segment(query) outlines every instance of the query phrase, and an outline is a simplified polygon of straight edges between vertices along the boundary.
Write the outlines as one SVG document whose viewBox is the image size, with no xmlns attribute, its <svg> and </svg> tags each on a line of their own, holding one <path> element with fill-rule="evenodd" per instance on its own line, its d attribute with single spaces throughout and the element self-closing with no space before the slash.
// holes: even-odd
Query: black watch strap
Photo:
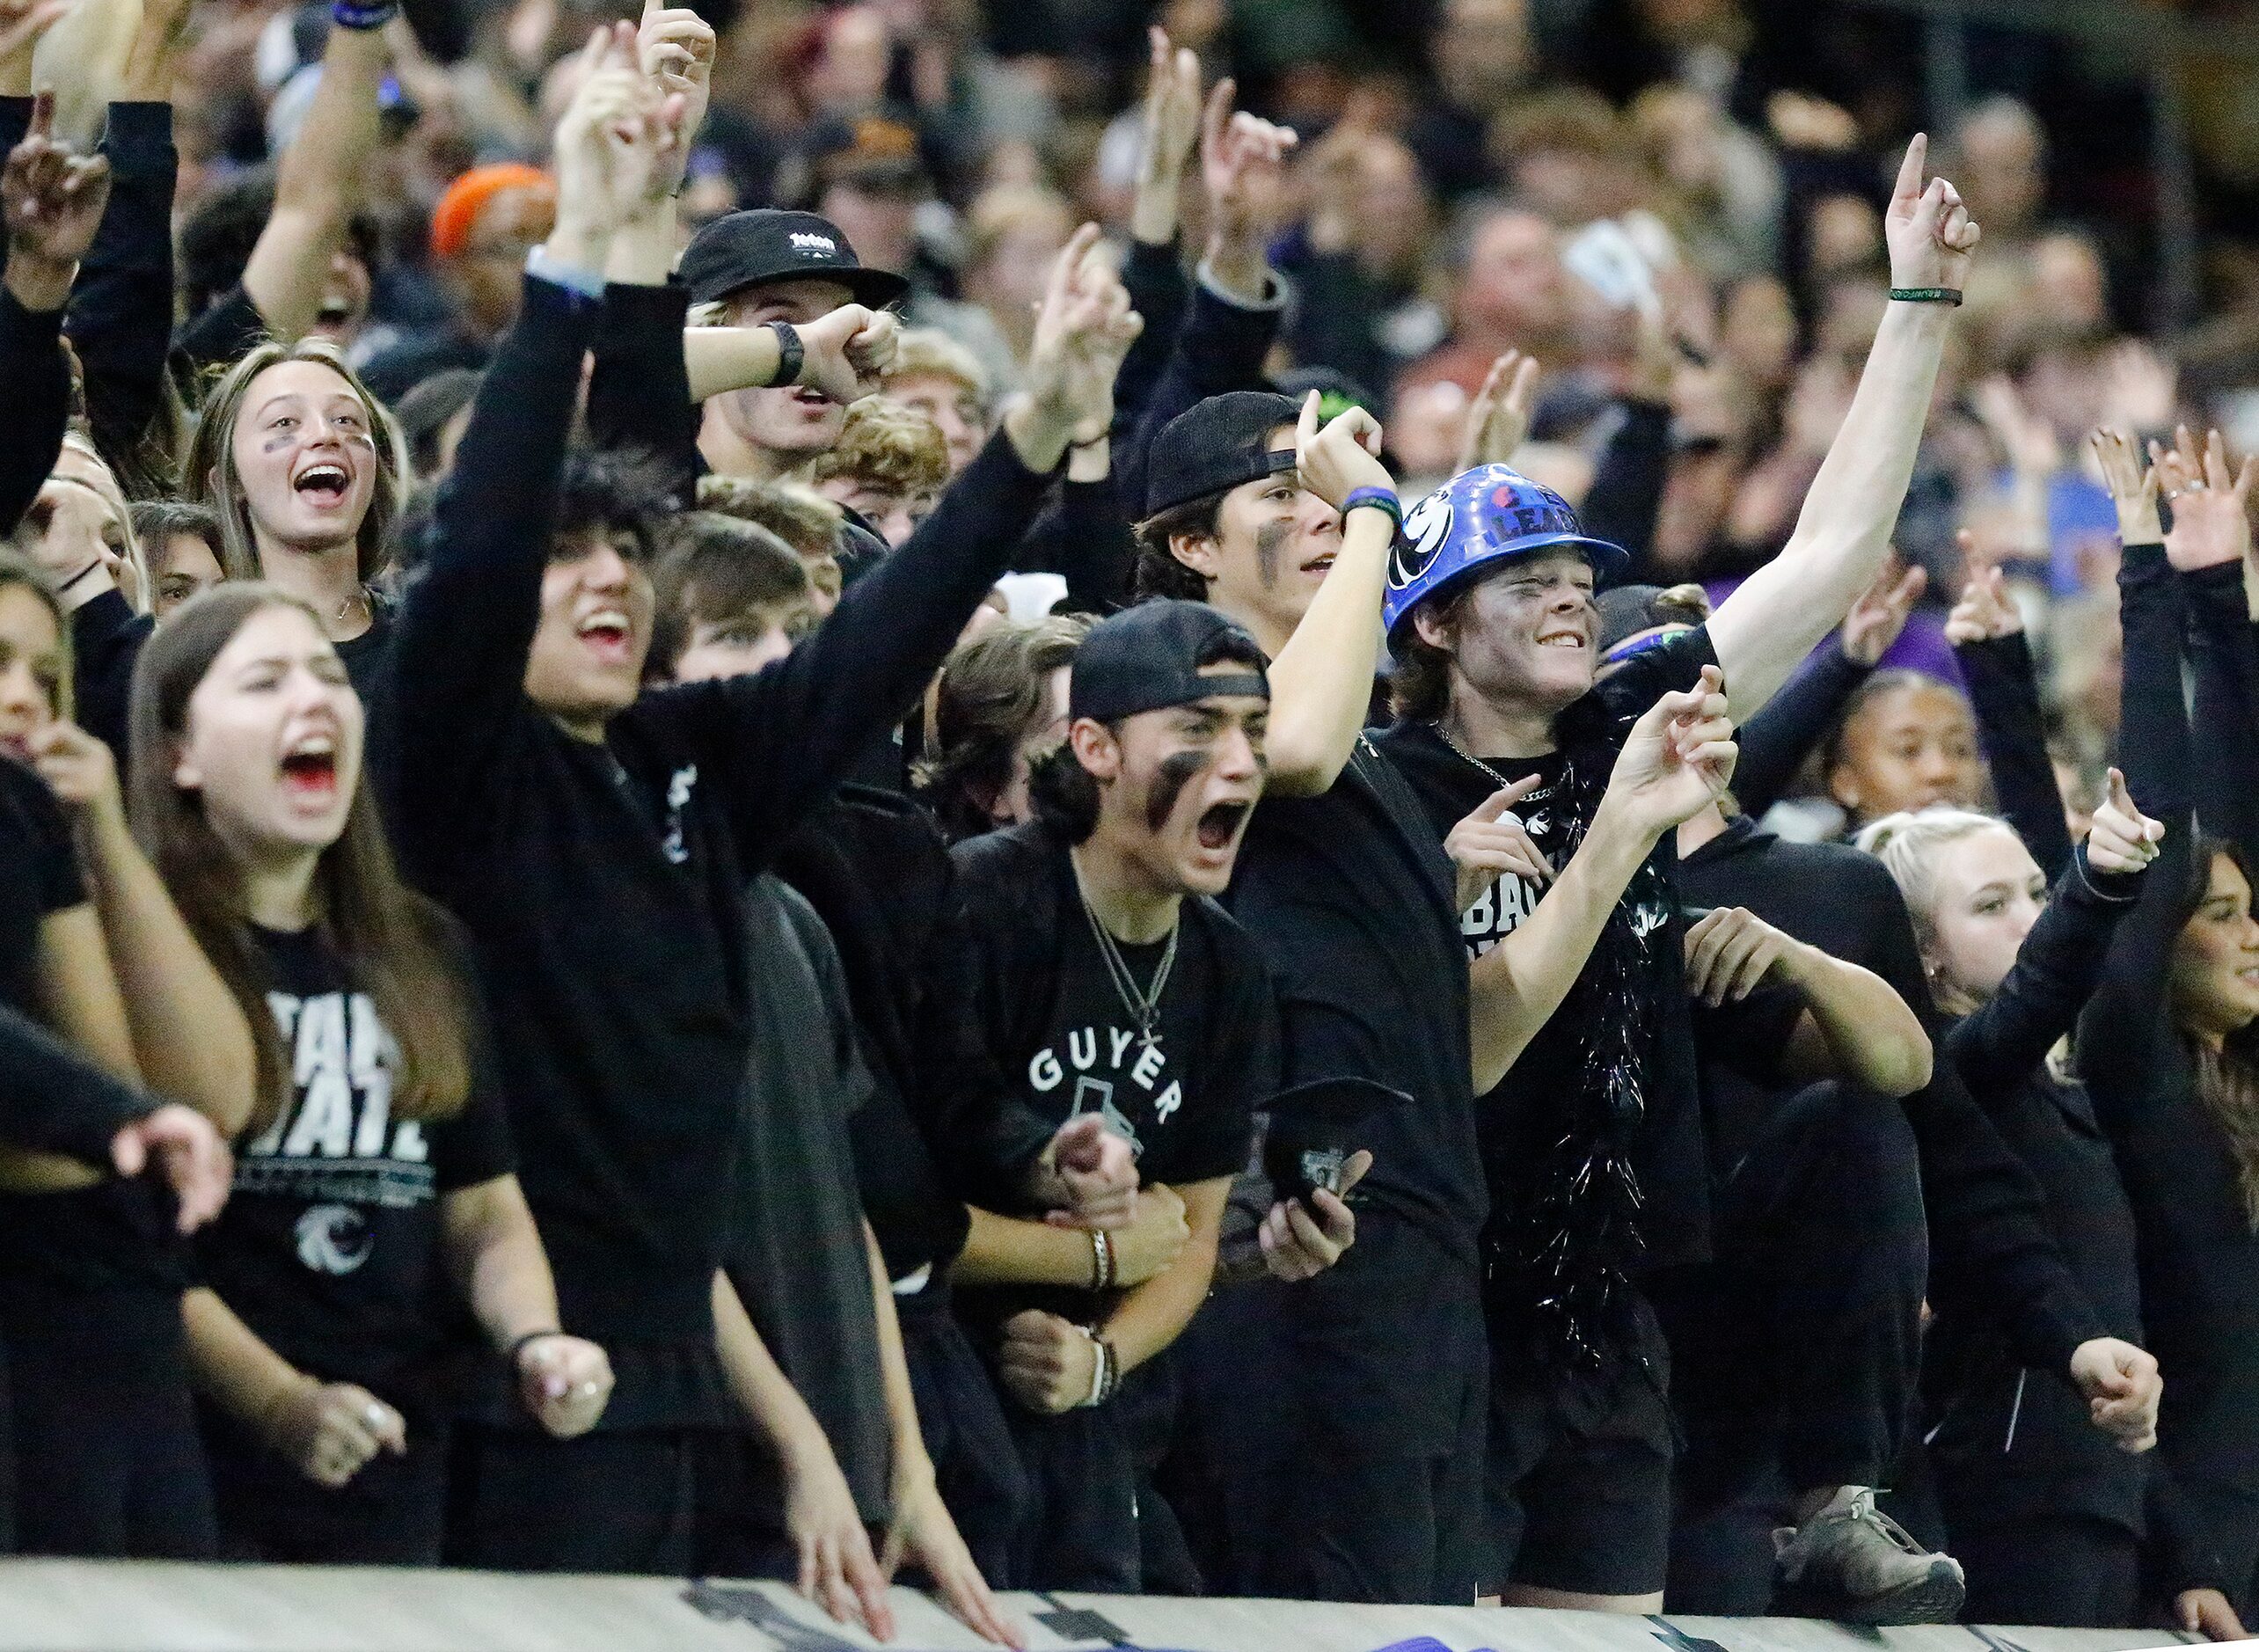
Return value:
<svg viewBox="0 0 2259 1652">
<path fill-rule="evenodd" d="M 798 384 L 805 362 L 805 350 L 798 327 L 788 322 L 774 319 L 766 324 L 778 338 L 779 352 L 778 371 L 772 383 L 777 388 Z"/>
</svg>

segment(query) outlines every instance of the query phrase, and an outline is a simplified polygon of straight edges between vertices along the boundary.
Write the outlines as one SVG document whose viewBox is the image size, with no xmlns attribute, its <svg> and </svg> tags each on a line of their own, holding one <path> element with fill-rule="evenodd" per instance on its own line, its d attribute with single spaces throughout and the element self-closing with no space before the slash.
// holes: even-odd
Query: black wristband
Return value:
<svg viewBox="0 0 2259 1652">
<path fill-rule="evenodd" d="M 1920 303 L 1941 303 L 1957 307 L 1964 302 L 1962 290 L 1941 288 L 1893 289 L 1889 289 L 1888 297 L 1890 301 Z"/>
<path fill-rule="evenodd" d="M 779 340 L 779 367 L 771 387 L 786 387 L 798 384 L 805 362 L 805 350 L 799 329 L 793 324 L 780 320 L 773 320 L 765 324 Z"/>
<path fill-rule="evenodd" d="M 524 1349 L 535 1341 L 566 1335 L 560 1329 L 552 1327 L 524 1334 L 513 1341 L 505 1357 L 505 1363 L 514 1370 L 516 1366 Z"/>
</svg>

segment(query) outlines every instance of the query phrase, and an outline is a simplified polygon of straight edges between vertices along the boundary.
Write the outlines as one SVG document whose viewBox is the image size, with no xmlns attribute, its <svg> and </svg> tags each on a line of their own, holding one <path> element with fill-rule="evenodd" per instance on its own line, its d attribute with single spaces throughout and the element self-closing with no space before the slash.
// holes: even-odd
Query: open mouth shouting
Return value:
<svg viewBox="0 0 2259 1652">
<path fill-rule="evenodd" d="M 1232 800 L 1215 804 L 1202 813 L 1196 823 L 1195 833 L 1201 848 L 1212 853 L 1219 853 L 1230 848 L 1235 841 L 1241 825 L 1252 808 L 1252 803 L 1246 800 Z"/>
<path fill-rule="evenodd" d="M 332 733 L 316 731 L 301 736 L 284 752 L 280 766 L 285 787 L 293 798 L 313 805 L 325 805 L 334 800 L 340 790 L 337 739 Z"/>
<path fill-rule="evenodd" d="M 296 497 L 324 511 L 340 509 L 347 501 L 353 484 L 353 475 L 344 464 L 329 459 L 316 459 L 301 467 L 292 477 L 292 487 Z"/>
<path fill-rule="evenodd" d="M 603 664 L 625 669 L 633 666 L 632 628 L 628 614 L 620 608 L 608 606 L 593 610 L 581 620 L 576 632 L 580 640 Z"/>
</svg>

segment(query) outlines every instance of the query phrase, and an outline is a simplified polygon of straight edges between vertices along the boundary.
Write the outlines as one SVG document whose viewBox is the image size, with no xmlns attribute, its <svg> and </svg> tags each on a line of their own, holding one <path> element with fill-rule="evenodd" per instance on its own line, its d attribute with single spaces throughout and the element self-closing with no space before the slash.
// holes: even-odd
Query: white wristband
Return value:
<svg viewBox="0 0 2259 1652">
<path fill-rule="evenodd" d="M 1089 1394 L 1083 1403 L 1086 1407 L 1094 1407 L 1100 1403 L 1103 1396 L 1106 1361 L 1104 1350 L 1100 1345 L 1096 1335 L 1086 1328 L 1077 1327 L 1091 1345 L 1093 1357 L 1093 1367 Z"/>
</svg>

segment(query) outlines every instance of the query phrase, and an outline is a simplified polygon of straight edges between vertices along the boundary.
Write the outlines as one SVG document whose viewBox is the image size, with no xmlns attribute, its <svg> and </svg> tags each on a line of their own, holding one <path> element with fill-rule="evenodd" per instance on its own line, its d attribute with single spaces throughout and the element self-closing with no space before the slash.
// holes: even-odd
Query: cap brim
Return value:
<svg viewBox="0 0 2259 1652">
<path fill-rule="evenodd" d="M 1631 557 L 1622 547 L 1579 534 L 1562 533 L 1536 537 L 1463 566 L 1454 574 L 1422 594 L 1420 599 L 1406 608 L 1388 628 L 1391 642 L 1401 634 L 1414 610 L 1429 600 L 1448 596 L 1509 564 L 1552 551 L 1566 549 L 1579 552 L 1594 571 L 1596 588 L 1605 588 L 1619 582 L 1629 570 Z"/>
<path fill-rule="evenodd" d="M 882 309 L 901 300 L 909 292 L 909 281 L 896 273 L 867 267 L 840 269 L 796 264 L 769 271 L 737 274 L 692 287 L 691 298 L 694 303 L 722 302 L 752 287 L 787 281 L 817 281 L 839 285 L 850 293 L 850 302 L 873 309 Z"/>
</svg>

